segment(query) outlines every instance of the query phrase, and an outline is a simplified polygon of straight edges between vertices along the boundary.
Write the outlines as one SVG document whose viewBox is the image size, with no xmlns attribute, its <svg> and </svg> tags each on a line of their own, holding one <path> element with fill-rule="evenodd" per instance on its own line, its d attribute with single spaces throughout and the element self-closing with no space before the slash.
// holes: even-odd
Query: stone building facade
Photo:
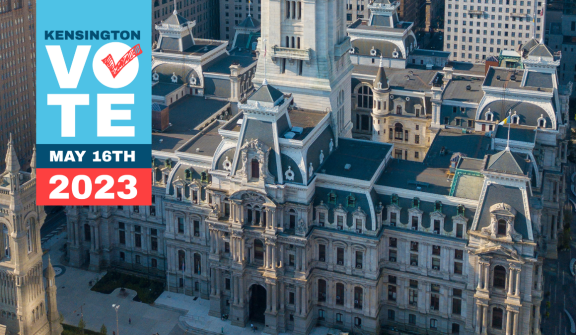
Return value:
<svg viewBox="0 0 576 335">
<path fill-rule="evenodd" d="M 264 333 L 308 334 L 317 325 L 368 333 L 404 331 L 438 334 L 540 334 L 540 308 L 543 297 L 543 258 L 554 257 L 562 212 L 554 206 L 565 202 L 563 164 L 566 160 L 567 98 L 571 89 L 558 86 L 555 72 L 559 61 L 536 41 L 530 42 L 520 60 L 523 69 L 479 68 L 469 63 L 447 62 L 447 54 L 418 49 L 410 31 L 411 23 L 396 22 L 401 28 L 383 27 L 381 18 L 349 27 L 349 37 L 337 38 L 345 12 L 337 2 L 305 3 L 301 18 L 286 15 L 299 8 L 297 3 L 262 1 L 262 32 L 257 47 L 258 62 L 252 88 L 237 100 L 203 96 L 202 106 L 222 100 L 201 122 L 191 120 L 203 109 L 169 110 L 180 125 L 153 136 L 152 168 L 154 181 L 152 207 L 68 207 L 70 262 L 98 269 L 112 265 L 141 272 L 150 268 L 166 280 L 168 290 L 210 300 L 210 316 L 228 315 L 234 325 L 262 324 Z M 434 136 L 422 133 L 425 145 L 421 159 L 401 159 L 396 150 L 414 150 L 413 136 L 424 127 Z M 371 118 L 367 138 L 359 138 L 353 127 L 359 109 Z M 308 31 L 303 21 L 308 13 L 337 29 Z M 374 2 L 382 16 L 393 17 L 395 6 L 383 0 Z M 206 92 L 206 76 L 195 81 L 204 85 L 182 97 Z M 174 74 L 181 85 L 189 85 L 191 76 Z M 507 86 L 506 100 L 500 98 L 502 84 Z M 510 110 L 510 126 L 500 124 Z M 200 68 L 215 68 L 208 62 Z"/>
<path fill-rule="evenodd" d="M 8 168 L 1 174 L 2 184 L 0 188 L 0 224 L 0 284 L 2 291 L 0 302 L 0 323 L 6 326 L 7 334 L 24 334 L 57 335 L 62 333 L 56 302 L 56 291 L 53 268 L 50 263 L 45 274 L 48 284 L 45 290 L 42 257 L 43 253 L 40 240 L 40 230 L 46 215 L 43 207 L 35 205 L 36 197 L 35 152 L 33 152 L 30 173 L 20 171 L 20 167 L 14 146 L 10 139 L 7 146 L 6 164 Z"/>
</svg>

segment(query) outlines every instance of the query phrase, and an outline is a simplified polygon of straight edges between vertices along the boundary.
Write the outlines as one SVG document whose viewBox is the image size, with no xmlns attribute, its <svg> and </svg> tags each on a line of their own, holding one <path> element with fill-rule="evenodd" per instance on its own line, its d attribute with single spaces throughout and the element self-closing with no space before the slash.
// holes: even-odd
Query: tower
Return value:
<svg viewBox="0 0 576 335">
<path fill-rule="evenodd" d="M 259 57 L 256 75 L 253 81 L 258 85 L 266 78 L 270 84 L 285 93 L 292 93 L 297 107 L 313 110 L 330 110 L 332 114 L 332 121 L 338 134 L 349 137 L 352 126 L 350 116 L 351 103 L 350 99 L 352 66 L 349 55 L 350 40 L 346 35 L 344 2 L 333 0 L 322 1 L 266 0 L 262 2 L 262 27 L 259 45 Z"/>
<path fill-rule="evenodd" d="M 374 102 L 372 112 L 372 117 L 374 121 L 373 129 L 372 140 L 380 142 L 385 142 L 386 116 L 388 113 L 388 107 L 390 89 L 388 80 L 386 76 L 385 69 L 383 63 L 383 58 L 381 55 L 380 60 L 380 65 L 373 86 Z"/>
<path fill-rule="evenodd" d="M 38 334 L 43 335 L 60 333 L 51 332 L 46 312 L 45 293 L 42 275 L 42 252 L 40 240 L 40 230 L 45 218 L 43 207 L 35 205 L 36 195 L 34 169 L 32 174 L 20 171 L 20 166 L 11 137 L 7 148 L 6 163 L 6 169 L 0 176 L 3 182 L 0 186 L 0 221 L 2 225 L 0 231 L 0 286 L 4 288 L 3 292 L 0 298 L 0 308 L 3 312 L 1 322 L 6 325 L 8 333 L 15 334 Z"/>
<path fill-rule="evenodd" d="M 48 310 L 47 311 L 47 317 L 49 324 L 50 330 L 49 335 L 58 335 L 62 333 L 63 329 L 59 319 L 60 319 L 57 307 L 57 298 L 56 300 L 57 289 L 55 281 L 55 272 L 52 266 L 51 261 L 49 257 L 47 268 L 45 272 L 45 276 L 47 285 L 46 289 L 47 303 Z"/>
</svg>

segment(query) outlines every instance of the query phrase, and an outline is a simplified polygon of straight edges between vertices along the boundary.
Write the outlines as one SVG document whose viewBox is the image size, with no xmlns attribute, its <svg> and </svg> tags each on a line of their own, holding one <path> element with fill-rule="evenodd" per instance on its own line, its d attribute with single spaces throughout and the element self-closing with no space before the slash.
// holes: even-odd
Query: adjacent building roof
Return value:
<svg viewBox="0 0 576 335">
<path fill-rule="evenodd" d="M 264 81 L 263 85 L 255 92 L 248 98 L 248 100 L 268 103 L 272 103 L 276 105 L 284 97 L 283 93 L 271 85 Z"/>
<path fill-rule="evenodd" d="M 363 180 L 371 180 L 379 167 L 388 154 L 392 146 L 389 144 L 341 138 L 340 137 L 338 147 L 330 154 L 328 158 L 322 166 L 320 173 L 341 177 Z"/>
<path fill-rule="evenodd" d="M 521 234 L 524 239 L 528 239 L 528 230 L 532 228 L 527 226 L 527 222 L 522 191 L 515 187 L 496 184 L 490 184 L 487 188 L 483 203 L 481 205 L 481 210 L 478 222 L 477 229 L 479 232 L 482 228 L 490 226 L 491 222 L 491 218 L 490 207 L 495 204 L 500 203 L 504 203 L 513 207 L 517 212 L 514 221 L 514 227 L 517 233 Z"/>
<path fill-rule="evenodd" d="M 514 154 L 508 150 L 504 150 L 489 156 L 485 168 L 486 171 L 497 172 L 509 174 L 524 175 L 528 170 L 528 165 L 526 161 L 522 160 L 517 160 L 518 155 Z"/>
</svg>

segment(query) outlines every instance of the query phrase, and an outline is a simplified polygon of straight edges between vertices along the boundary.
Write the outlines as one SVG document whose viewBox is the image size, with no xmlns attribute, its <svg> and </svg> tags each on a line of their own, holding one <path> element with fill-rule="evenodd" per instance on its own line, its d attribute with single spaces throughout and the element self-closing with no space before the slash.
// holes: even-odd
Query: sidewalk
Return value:
<svg viewBox="0 0 576 335">
<path fill-rule="evenodd" d="M 50 255 L 53 266 L 59 265 L 65 268 L 62 274 L 56 277 L 58 310 L 64 317 L 64 323 L 77 326 L 82 314 L 87 328 L 98 332 L 104 323 L 110 335 L 114 330 L 117 335 L 143 335 L 154 334 L 169 335 L 177 325 L 180 313 L 159 308 L 142 303 L 133 301 L 136 292 L 128 290 L 129 294 L 125 296 L 118 296 L 119 288 L 110 294 L 99 293 L 90 290 L 89 281 L 102 277 L 105 273 L 97 273 L 61 265 L 59 261 L 62 254 L 59 250 L 66 241 L 66 232 L 53 236 L 50 240 L 43 244 L 43 249 L 49 249 L 43 259 L 45 267 L 48 263 L 48 255 Z M 118 319 L 119 333 L 117 330 L 115 310 L 112 308 L 112 304 L 119 304 Z M 132 323 L 127 322 L 130 318 Z"/>
</svg>

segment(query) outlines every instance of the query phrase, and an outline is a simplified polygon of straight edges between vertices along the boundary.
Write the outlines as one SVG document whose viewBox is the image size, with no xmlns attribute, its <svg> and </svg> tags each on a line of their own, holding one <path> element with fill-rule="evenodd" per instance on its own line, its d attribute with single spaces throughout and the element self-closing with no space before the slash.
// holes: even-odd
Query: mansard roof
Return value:
<svg viewBox="0 0 576 335">
<path fill-rule="evenodd" d="M 248 15 L 240 24 L 235 27 L 239 28 L 237 27 L 244 28 L 259 28 L 260 26 L 260 22 L 254 18 L 253 17 L 252 15 Z"/>
<path fill-rule="evenodd" d="M 516 187 L 497 184 L 490 184 L 487 187 L 483 203 L 479 205 L 480 211 L 480 215 L 478 219 L 478 223 L 475 230 L 479 231 L 485 227 L 489 227 L 491 223 L 491 216 L 490 207 L 495 204 L 500 203 L 504 203 L 509 205 L 517 211 L 514 221 L 514 228 L 516 232 L 522 235 L 523 239 L 528 239 L 529 235 L 528 230 L 532 228 L 527 226 L 527 216 L 530 214 L 525 212 L 522 190 Z"/>
<path fill-rule="evenodd" d="M 509 111 L 516 112 L 519 117 L 519 124 L 525 126 L 530 126 L 534 127 L 538 126 L 538 119 L 542 116 L 546 122 L 545 128 L 552 128 L 552 122 L 547 111 L 538 105 L 530 102 L 519 100 L 496 100 L 484 105 L 478 117 L 481 121 L 486 119 L 485 115 L 489 109 L 493 116 L 493 121 L 503 121 Z"/>
<path fill-rule="evenodd" d="M 185 24 L 187 24 L 189 21 L 185 18 L 180 15 L 175 11 L 174 12 L 174 13 L 167 18 L 167 19 L 162 22 L 163 25 L 175 25 L 179 26 Z"/>
</svg>

